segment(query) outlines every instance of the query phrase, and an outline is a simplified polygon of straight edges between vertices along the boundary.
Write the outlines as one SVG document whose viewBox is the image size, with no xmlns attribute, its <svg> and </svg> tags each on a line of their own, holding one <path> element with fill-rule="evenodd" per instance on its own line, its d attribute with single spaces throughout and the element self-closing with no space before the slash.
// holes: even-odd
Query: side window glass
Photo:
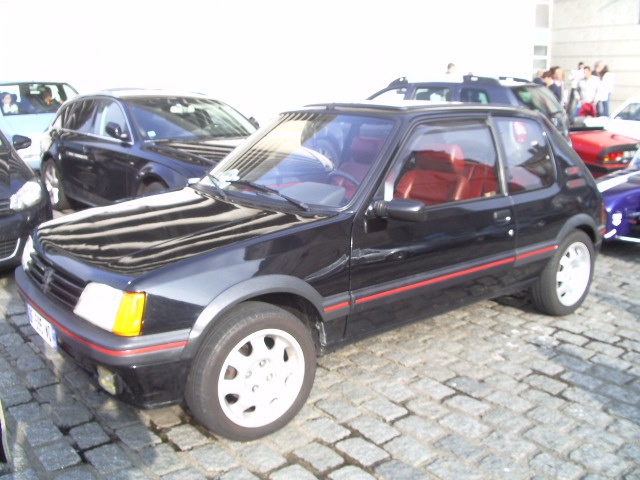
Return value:
<svg viewBox="0 0 640 480">
<path fill-rule="evenodd" d="M 109 123 L 116 123 L 120 128 L 122 133 L 129 133 L 129 131 L 125 117 L 120 106 L 115 101 L 102 101 L 98 112 L 96 126 L 96 134 L 103 136 L 109 136 L 105 129 Z"/>
<path fill-rule="evenodd" d="M 498 118 L 496 122 L 497 129 L 504 153 L 504 160 L 505 176 L 510 194 L 542 188 L 552 185 L 555 178 L 555 165 L 551 156 L 546 136 L 540 125 L 534 120 L 514 118 Z"/>
<path fill-rule="evenodd" d="M 430 205 L 494 196 L 500 191 L 496 173 L 497 153 L 489 126 L 483 121 L 460 121 L 423 125 L 416 129 L 401 152 L 399 160 L 385 182 L 385 200 L 392 197 L 417 200 Z"/>
<path fill-rule="evenodd" d="M 451 101 L 451 93 L 449 87 L 420 87 L 416 88 L 415 93 L 414 100 L 423 100 L 439 102 L 444 101 Z"/>
<path fill-rule="evenodd" d="M 462 88 L 460 95 L 460 101 L 465 102 L 477 103 L 486 104 L 490 102 L 488 92 L 478 89 Z"/>
<path fill-rule="evenodd" d="M 83 133 L 90 133 L 92 132 L 95 115 L 95 106 L 96 102 L 93 100 L 88 100 L 84 101 L 76 102 L 67 107 L 64 123 L 64 128 Z"/>
</svg>

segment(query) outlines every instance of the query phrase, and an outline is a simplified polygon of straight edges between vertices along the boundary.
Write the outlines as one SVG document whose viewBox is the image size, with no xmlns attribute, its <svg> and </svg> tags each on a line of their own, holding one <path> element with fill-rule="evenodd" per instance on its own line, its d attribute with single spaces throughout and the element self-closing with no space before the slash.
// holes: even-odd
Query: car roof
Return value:
<svg viewBox="0 0 640 480">
<path fill-rule="evenodd" d="M 539 116 L 538 112 L 523 107 L 498 104 L 488 104 L 453 102 L 436 102 L 413 100 L 396 100 L 382 101 L 376 99 L 372 100 L 360 100 L 353 102 L 319 103 L 307 105 L 302 109 L 296 109 L 291 111 L 301 111 L 318 110 L 342 112 L 369 112 L 383 115 L 424 113 L 473 112 L 507 112 L 523 114 L 534 116 Z"/>
<path fill-rule="evenodd" d="M 113 88 L 100 90 L 74 97 L 74 100 L 97 96 L 108 96 L 116 98 L 145 97 L 192 97 L 207 98 L 211 99 L 211 97 L 198 92 L 183 91 L 163 89 L 137 88 L 125 87 L 123 88 Z"/>
<path fill-rule="evenodd" d="M 434 76 L 418 81 L 411 81 L 406 77 L 400 77 L 392 81 L 386 88 L 401 87 L 404 85 L 437 84 L 476 84 L 500 86 L 510 86 L 526 84 L 537 85 L 530 80 L 513 76 L 498 76 L 498 77 L 470 75 L 446 74 Z"/>
</svg>

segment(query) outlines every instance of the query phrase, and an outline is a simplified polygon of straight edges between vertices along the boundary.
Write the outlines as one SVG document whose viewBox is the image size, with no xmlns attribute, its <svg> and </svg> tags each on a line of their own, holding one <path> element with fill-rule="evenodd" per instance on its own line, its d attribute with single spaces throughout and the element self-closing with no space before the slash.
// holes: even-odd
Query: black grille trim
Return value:
<svg viewBox="0 0 640 480">
<path fill-rule="evenodd" d="M 86 283 L 69 274 L 58 269 L 38 254 L 32 253 L 31 258 L 31 262 L 26 273 L 37 285 L 42 292 L 48 297 L 53 299 L 73 310 L 77 303 Z"/>
</svg>

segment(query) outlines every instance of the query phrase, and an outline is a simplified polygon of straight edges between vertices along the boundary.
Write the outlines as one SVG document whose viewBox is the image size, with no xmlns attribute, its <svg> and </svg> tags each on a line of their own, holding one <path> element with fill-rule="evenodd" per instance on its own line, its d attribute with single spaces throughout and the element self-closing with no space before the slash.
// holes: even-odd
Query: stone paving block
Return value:
<svg viewBox="0 0 640 480">
<path fill-rule="evenodd" d="M 102 422 L 104 422 L 108 428 L 115 430 L 134 424 L 138 424 L 140 421 L 139 417 L 135 414 L 131 408 L 125 404 L 120 402 L 113 402 L 109 401 L 106 407 L 100 408 L 96 414 Z"/>
<path fill-rule="evenodd" d="M 360 464 L 366 467 L 370 466 L 389 457 L 389 453 L 372 443 L 360 438 L 352 438 L 350 439 L 342 440 L 336 444 L 336 448 Z"/>
<path fill-rule="evenodd" d="M 334 421 L 325 417 L 321 417 L 305 423 L 303 427 L 306 431 L 313 435 L 313 437 L 318 439 L 326 443 L 331 444 L 343 439 L 350 435 L 350 431 Z"/>
<path fill-rule="evenodd" d="M 294 454 L 312 467 L 318 472 L 323 473 L 331 469 L 334 469 L 344 463 L 344 459 L 333 450 L 330 448 L 319 443 L 313 442 L 301 448 L 297 449 L 293 452 Z"/>
<path fill-rule="evenodd" d="M 488 453 L 486 449 L 482 446 L 458 435 L 453 434 L 445 437 L 437 441 L 434 445 L 439 449 L 463 461 L 472 462 Z"/>
<path fill-rule="evenodd" d="M 476 416 L 480 416 L 488 412 L 492 407 L 485 403 L 464 395 L 456 395 L 447 399 L 443 402 L 448 407 L 459 410 L 467 415 Z"/>
<path fill-rule="evenodd" d="M 546 448 L 554 452 L 563 453 L 575 448 L 579 443 L 577 439 L 567 434 L 562 433 L 555 429 L 541 426 L 536 426 L 524 433 L 525 437 L 541 446 Z"/>
<path fill-rule="evenodd" d="M 407 410 L 403 407 L 396 404 L 384 398 L 376 397 L 361 404 L 364 408 L 380 417 L 387 422 L 391 422 L 394 420 L 407 414 Z"/>
<path fill-rule="evenodd" d="M 522 438 L 518 435 L 497 431 L 493 431 L 482 440 L 483 445 L 504 455 L 520 461 L 524 461 L 538 451 L 538 447 L 532 443 Z"/>
<path fill-rule="evenodd" d="M 316 480 L 317 478 L 315 475 L 299 465 L 291 465 L 279 470 L 274 472 L 269 475 L 269 480 Z"/>
<path fill-rule="evenodd" d="M 0 387 L 1 394 L 2 404 L 5 409 L 13 407 L 19 405 L 29 403 L 33 398 L 29 390 L 21 385 L 12 385 L 4 388 Z"/>
<path fill-rule="evenodd" d="M 464 464 L 451 458 L 441 458 L 437 459 L 426 467 L 429 472 L 436 476 L 436 478 L 444 480 L 482 480 L 486 478 L 486 473 L 470 466 Z"/>
<path fill-rule="evenodd" d="M 545 375 L 532 374 L 524 379 L 524 381 L 533 387 L 543 391 L 547 392 L 552 395 L 557 395 L 567 388 L 567 383 L 560 381 L 556 380 Z M 562 378 L 565 379 L 564 375 Z"/>
<path fill-rule="evenodd" d="M 152 432 L 143 424 L 136 424 L 116 430 L 115 434 L 123 443 L 133 450 L 138 451 L 144 448 L 161 443 L 162 440 Z"/>
<path fill-rule="evenodd" d="M 25 380 L 28 386 L 32 388 L 38 389 L 48 385 L 52 385 L 58 382 L 57 378 L 50 370 L 46 369 L 42 369 L 28 372 L 25 376 Z"/>
<path fill-rule="evenodd" d="M 391 401 L 401 403 L 406 401 L 415 396 L 414 390 L 401 384 L 390 381 L 389 379 L 375 381 L 369 385 L 372 389 Z"/>
<path fill-rule="evenodd" d="M 8 409 L 9 414 L 11 415 L 16 422 L 34 422 L 41 419 L 45 419 L 47 416 L 47 414 L 39 404 L 35 402 L 31 402 L 26 404 L 22 404 Z"/>
<path fill-rule="evenodd" d="M 613 478 L 617 477 L 632 466 L 625 460 L 615 455 L 597 449 L 590 445 L 582 445 L 569 454 L 569 458 L 577 462 L 590 471 Z"/>
<path fill-rule="evenodd" d="M 207 480 L 205 475 L 195 469 L 189 467 L 184 469 L 174 472 L 168 474 L 163 477 L 163 480 Z"/>
<path fill-rule="evenodd" d="M 224 472 L 230 471 L 237 466 L 237 461 L 228 453 L 217 445 L 211 444 L 196 448 L 188 452 L 190 458 L 208 473 L 219 475 Z"/>
<path fill-rule="evenodd" d="M 417 469 L 398 460 L 390 460 L 392 461 L 385 462 L 375 468 L 375 473 L 379 475 L 381 479 L 386 480 L 428 480 L 429 478 L 426 474 Z"/>
<path fill-rule="evenodd" d="M 470 417 L 455 413 L 453 413 L 442 418 L 438 422 L 439 424 L 446 427 L 452 431 L 466 438 L 477 439 L 484 437 L 491 431 L 490 427 Z"/>
<path fill-rule="evenodd" d="M 240 454 L 245 461 L 254 468 L 257 472 L 264 473 L 278 468 L 286 463 L 286 459 L 280 454 L 262 444 L 256 444 L 241 448 Z"/>
<path fill-rule="evenodd" d="M 110 438 L 98 423 L 92 422 L 72 428 L 69 432 L 69 434 L 80 450 L 84 450 L 91 449 L 97 446 L 105 444 L 109 442 Z"/>
<path fill-rule="evenodd" d="M 54 472 L 59 470 L 77 465 L 81 463 L 81 458 L 73 448 L 64 440 L 61 440 L 56 442 L 34 448 L 34 452 L 40 463 L 47 472 Z"/>
<path fill-rule="evenodd" d="M 532 419 L 541 424 L 549 426 L 557 429 L 566 431 L 575 425 L 575 422 L 573 418 L 567 416 L 555 409 L 551 409 L 546 407 L 536 407 L 526 413 L 527 417 Z"/>
<path fill-rule="evenodd" d="M 496 391 L 485 398 L 487 400 L 495 404 L 513 411 L 520 414 L 524 413 L 532 408 L 533 404 L 521 397 L 502 391 Z"/>
<path fill-rule="evenodd" d="M 23 433 L 26 439 L 32 447 L 35 447 L 58 440 L 63 438 L 63 435 L 53 422 L 47 418 L 33 422 L 27 422 L 19 424 L 19 431 Z"/>
<path fill-rule="evenodd" d="M 337 398 L 331 398 L 319 401 L 314 405 L 333 417 L 340 422 L 345 422 L 359 415 L 359 409 L 352 404 Z"/>
<path fill-rule="evenodd" d="M 184 424 L 170 429 L 166 432 L 169 442 L 175 445 L 180 451 L 186 451 L 201 446 L 210 442 L 211 440 L 205 436 L 197 429 L 193 425 Z"/>
<path fill-rule="evenodd" d="M 129 468 L 115 472 L 109 475 L 109 480 L 149 480 L 149 477 L 145 473 L 145 472 L 137 468 L 133 467 Z"/>
<path fill-rule="evenodd" d="M 545 452 L 542 452 L 534 457 L 531 461 L 530 464 L 533 468 L 547 475 L 548 477 L 560 480 L 577 480 L 582 478 L 585 472 L 581 467 L 565 460 L 560 459 Z"/>
<path fill-rule="evenodd" d="M 146 466 L 157 475 L 162 477 L 167 474 L 173 472 L 186 468 L 186 465 L 179 455 L 167 444 L 160 444 L 146 448 L 140 452 L 140 458 L 145 466 Z M 196 460 L 209 460 L 204 457 L 200 458 L 198 456 Z"/>
<path fill-rule="evenodd" d="M 93 415 L 85 406 L 78 402 L 73 401 L 71 402 L 62 404 L 58 403 L 49 405 L 46 409 L 57 426 L 63 429 L 68 429 L 88 422 L 93 419 Z"/>
<path fill-rule="evenodd" d="M 418 416 L 431 420 L 435 420 L 444 416 L 450 412 L 450 409 L 446 407 L 439 402 L 428 398 L 419 397 L 410 401 L 405 404 L 410 411 Z"/>
<path fill-rule="evenodd" d="M 132 465 L 130 460 L 123 450 L 117 444 L 107 444 L 84 452 L 84 455 L 88 462 L 94 466 L 101 475 L 108 475 L 120 470 L 131 467 Z"/>
<path fill-rule="evenodd" d="M 458 376 L 447 381 L 446 384 L 452 388 L 478 399 L 482 399 L 495 390 L 484 382 L 475 380 L 475 379 L 463 376 Z"/>
<path fill-rule="evenodd" d="M 70 468 L 66 468 L 62 473 L 58 473 L 53 476 L 53 480 L 96 480 L 97 478 L 93 469 L 93 468 L 87 465 L 81 465 L 81 466 Z M 129 477 L 133 480 L 133 477 Z M 112 478 L 111 480 L 116 480 Z"/>
<path fill-rule="evenodd" d="M 451 388 L 439 382 L 425 378 L 414 382 L 409 386 L 416 392 L 427 396 L 430 398 L 437 400 L 441 400 L 447 397 L 453 396 L 456 392 Z"/>
<path fill-rule="evenodd" d="M 400 432 L 388 424 L 368 415 L 363 415 L 350 421 L 349 426 L 371 441 L 377 444 L 382 444 L 399 435 L 400 435 Z"/>
<path fill-rule="evenodd" d="M 443 436 L 448 432 L 435 422 L 429 421 L 414 415 L 410 415 L 395 422 L 393 426 L 402 432 L 423 442 L 427 443 Z"/>
<path fill-rule="evenodd" d="M 478 466 L 494 478 L 501 478 L 509 480 L 522 478 L 523 479 L 528 477 L 529 473 L 528 467 L 518 463 L 506 456 L 497 454 L 490 454 L 478 461 Z"/>
<path fill-rule="evenodd" d="M 375 480 L 377 479 L 360 468 L 355 466 L 350 465 L 330 473 L 328 476 L 329 479 L 334 480 Z"/>
</svg>

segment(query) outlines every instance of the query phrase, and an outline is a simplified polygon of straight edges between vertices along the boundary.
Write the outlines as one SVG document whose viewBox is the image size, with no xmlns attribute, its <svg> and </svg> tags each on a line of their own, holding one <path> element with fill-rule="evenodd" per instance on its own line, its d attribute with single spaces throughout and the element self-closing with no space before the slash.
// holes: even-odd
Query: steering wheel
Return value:
<svg viewBox="0 0 640 480">
<path fill-rule="evenodd" d="M 352 175 L 348 173 L 338 170 L 334 170 L 329 173 L 329 178 L 331 179 L 335 177 L 339 177 L 343 178 L 354 185 L 356 187 L 360 186 L 361 181 L 356 178 Z"/>
</svg>

